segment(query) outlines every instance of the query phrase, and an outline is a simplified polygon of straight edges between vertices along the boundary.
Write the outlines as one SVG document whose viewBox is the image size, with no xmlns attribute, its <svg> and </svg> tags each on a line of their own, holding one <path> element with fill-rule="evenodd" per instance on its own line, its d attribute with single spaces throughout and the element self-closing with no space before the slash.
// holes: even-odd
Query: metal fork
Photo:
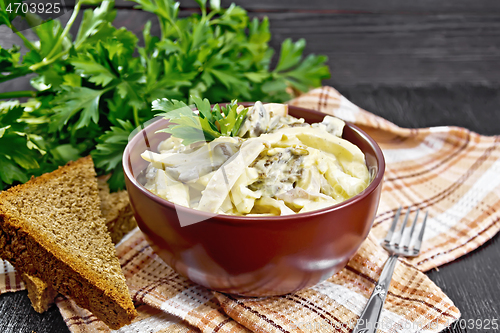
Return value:
<svg viewBox="0 0 500 333">
<path fill-rule="evenodd" d="M 381 313 L 396 264 L 399 256 L 408 257 L 413 257 L 419 254 L 427 220 L 428 212 L 426 212 L 419 235 L 415 234 L 415 228 L 419 213 L 419 209 L 417 209 L 415 218 L 409 227 L 407 225 L 408 219 L 411 211 L 411 207 L 408 208 L 402 225 L 399 231 L 395 233 L 396 226 L 397 226 L 401 211 L 401 206 L 395 216 L 392 224 L 382 244 L 382 245 L 390 254 L 390 255 L 384 266 L 379 279 L 352 333 L 368 333 L 375 332 L 379 326 L 378 321 Z"/>
</svg>

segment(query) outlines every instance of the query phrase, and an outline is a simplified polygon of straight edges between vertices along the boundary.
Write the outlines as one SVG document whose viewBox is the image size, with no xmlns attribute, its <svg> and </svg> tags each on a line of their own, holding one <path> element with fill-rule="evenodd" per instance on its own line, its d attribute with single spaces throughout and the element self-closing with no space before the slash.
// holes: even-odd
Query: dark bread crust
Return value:
<svg viewBox="0 0 500 333">
<path fill-rule="evenodd" d="M 51 286 L 41 279 L 35 276 L 23 273 L 21 277 L 25 285 L 28 292 L 28 296 L 31 302 L 33 309 L 39 313 L 42 313 L 48 310 L 51 304 L 53 304 L 55 299 L 58 294 Z"/>
<path fill-rule="evenodd" d="M 101 203 L 101 210 L 106 222 L 106 226 L 111 237 L 112 243 L 117 244 L 123 237 L 126 234 L 137 226 L 130 204 L 127 192 L 125 191 L 110 193 L 109 187 L 107 183 L 108 176 L 100 176 L 98 180 L 99 195 Z M 39 278 L 28 274 L 22 274 L 21 277 L 25 285 L 33 308 L 39 313 L 47 311 L 51 304 L 53 304 L 57 293 L 50 284 Z"/>
<path fill-rule="evenodd" d="M 60 293 L 70 297 L 80 306 L 89 310 L 98 318 L 104 322 L 112 329 L 117 329 L 126 324 L 130 323 L 136 315 L 134 308 L 124 309 L 121 304 L 126 304 L 128 300 L 124 297 L 117 297 L 106 290 L 98 288 L 70 267 L 41 246 L 28 234 L 17 228 L 7 225 L 0 221 L 3 227 L 0 236 L 0 255 L 9 261 L 19 271 L 42 279 L 53 286 Z M 61 272 L 55 275 L 54 272 Z"/>
<path fill-rule="evenodd" d="M 100 215 L 99 200 L 93 163 L 90 157 L 86 157 L 39 177 L 0 193 L 0 257 L 9 260 L 19 272 L 35 276 L 52 285 L 57 291 L 74 299 L 77 304 L 89 310 L 113 330 L 131 322 L 137 314 L 129 295 L 128 290 L 103 219 Z M 91 251 L 68 249 L 67 245 L 74 246 L 70 239 L 81 236 L 84 232 L 95 237 L 99 241 L 92 245 L 98 247 L 101 258 L 85 258 Z M 37 193 L 32 197 L 33 191 L 45 191 L 47 196 L 56 195 L 47 203 L 61 205 L 56 207 L 43 207 L 42 211 L 48 212 L 42 216 L 25 216 L 18 212 L 31 209 L 30 204 L 44 205 L 39 200 L 45 194 Z M 74 229 L 53 231 L 57 237 L 43 231 L 52 222 L 62 224 L 66 215 L 76 218 L 71 225 Z M 80 184 L 69 184 L 60 194 L 60 203 L 56 192 L 61 189 L 57 181 L 67 179 L 80 180 Z M 58 215 L 58 210 L 68 211 L 72 214 Z M 103 263 L 102 266 L 91 263 L 96 260 Z M 87 207 L 77 207 L 81 201 Z M 69 200 L 67 195 L 75 196 Z M 87 221 L 89 216 L 93 217 L 91 221 Z M 89 187 L 82 190 L 82 186 Z M 80 187 L 70 188 L 75 185 Z"/>
<path fill-rule="evenodd" d="M 124 190 L 111 193 L 107 182 L 108 176 L 98 178 L 99 194 L 101 201 L 101 206 L 100 206 L 102 214 L 106 221 L 106 226 L 111 238 L 112 242 L 116 245 L 123 237 L 126 234 L 137 226 L 129 200 L 128 192 Z"/>
</svg>

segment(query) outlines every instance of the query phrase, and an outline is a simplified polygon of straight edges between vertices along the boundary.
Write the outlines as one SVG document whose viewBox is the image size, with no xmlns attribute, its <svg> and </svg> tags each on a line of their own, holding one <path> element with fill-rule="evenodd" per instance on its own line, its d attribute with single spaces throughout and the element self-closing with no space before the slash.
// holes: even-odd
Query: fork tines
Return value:
<svg viewBox="0 0 500 333">
<path fill-rule="evenodd" d="M 411 210 L 411 207 L 408 207 L 401 228 L 396 232 L 395 232 L 401 212 L 401 205 L 396 213 L 393 221 L 382 244 L 384 248 L 391 252 L 407 256 L 415 256 L 419 254 L 428 215 L 426 211 L 419 234 L 416 236 L 415 229 L 419 215 L 420 209 L 417 209 L 413 221 L 409 227 L 408 225 L 408 221 Z M 413 243 L 413 250 L 409 249 Z"/>
</svg>

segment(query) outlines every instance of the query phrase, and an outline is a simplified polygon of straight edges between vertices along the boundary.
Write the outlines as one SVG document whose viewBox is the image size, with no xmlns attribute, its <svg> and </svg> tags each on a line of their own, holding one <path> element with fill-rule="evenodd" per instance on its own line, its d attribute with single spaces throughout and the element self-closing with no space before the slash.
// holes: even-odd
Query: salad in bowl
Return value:
<svg viewBox="0 0 500 333">
<path fill-rule="evenodd" d="M 209 102 L 194 98 L 196 109 L 173 100 L 158 100 L 152 105 L 161 115 L 130 139 L 123 156 L 123 166 L 128 193 L 138 226 L 158 256 L 178 273 L 205 287 L 222 292 L 250 296 L 281 295 L 309 287 L 326 279 L 342 269 L 368 235 L 378 207 L 385 168 L 384 158 L 379 146 L 368 134 L 354 125 L 316 111 L 291 105 L 255 103 L 232 103 L 211 106 Z"/>
<path fill-rule="evenodd" d="M 161 115 L 174 122 L 162 131 L 173 134 L 158 145 L 157 152 L 146 150 L 140 156 L 149 163 L 146 173 L 145 188 L 157 195 L 176 204 L 212 213 L 244 216 L 285 215 L 308 212 L 338 204 L 362 192 L 371 181 L 363 152 L 355 145 L 341 137 L 345 124 L 341 119 L 326 115 L 320 123 L 307 124 L 303 118 L 296 118 L 288 114 L 288 105 L 282 104 L 257 102 L 251 106 L 238 105 L 235 101 L 222 109 L 217 105 L 208 112 L 196 114 L 183 104 L 172 110 L 173 101 L 159 100 L 153 105 L 154 109 L 168 111 Z M 190 118 L 196 126 L 196 120 L 200 121 L 198 134 L 192 128 L 177 124 L 180 112 L 186 113 L 185 118 Z M 221 117 L 214 120 L 214 130 L 203 132 L 201 122 L 208 119 L 214 109 Z M 215 131 L 233 124 L 231 130 Z M 226 123 L 226 118 L 234 118 L 234 122 Z"/>
</svg>

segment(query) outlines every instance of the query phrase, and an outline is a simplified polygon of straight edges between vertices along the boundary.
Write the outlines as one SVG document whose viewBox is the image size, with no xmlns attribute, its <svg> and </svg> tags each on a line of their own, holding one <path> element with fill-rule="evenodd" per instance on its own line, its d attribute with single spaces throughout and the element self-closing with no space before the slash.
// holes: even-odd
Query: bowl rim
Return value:
<svg viewBox="0 0 500 333">
<path fill-rule="evenodd" d="M 143 136 L 146 129 L 155 125 L 160 121 L 167 121 L 161 118 L 150 123 L 139 131 L 130 139 L 126 146 L 122 156 L 122 164 L 125 176 L 139 191 L 150 199 L 161 205 L 176 210 L 178 214 L 181 212 L 198 215 L 204 217 L 218 220 L 220 222 L 225 222 L 231 224 L 254 223 L 262 223 L 267 222 L 271 219 L 274 221 L 288 221 L 297 219 L 301 220 L 305 218 L 325 214 L 339 210 L 347 206 L 351 206 L 367 197 L 376 190 L 383 180 L 386 165 L 384 156 L 382 150 L 375 140 L 359 127 L 347 121 L 343 121 L 374 148 L 375 155 L 377 162 L 377 173 L 368 186 L 360 193 L 344 201 L 334 205 L 317 210 L 289 215 L 271 216 L 267 215 L 263 216 L 242 216 L 211 213 L 175 204 L 147 190 L 133 175 L 128 164 L 131 148 Z M 311 109 L 290 105 L 289 107 L 305 112 L 314 114 L 318 116 L 325 116 L 330 115 L 325 113 Z M 254 102 L 237 103 L 246 106 L 253 106 Z M 228 103 L 219 103 L 220 106 Z"/>
</svg>

